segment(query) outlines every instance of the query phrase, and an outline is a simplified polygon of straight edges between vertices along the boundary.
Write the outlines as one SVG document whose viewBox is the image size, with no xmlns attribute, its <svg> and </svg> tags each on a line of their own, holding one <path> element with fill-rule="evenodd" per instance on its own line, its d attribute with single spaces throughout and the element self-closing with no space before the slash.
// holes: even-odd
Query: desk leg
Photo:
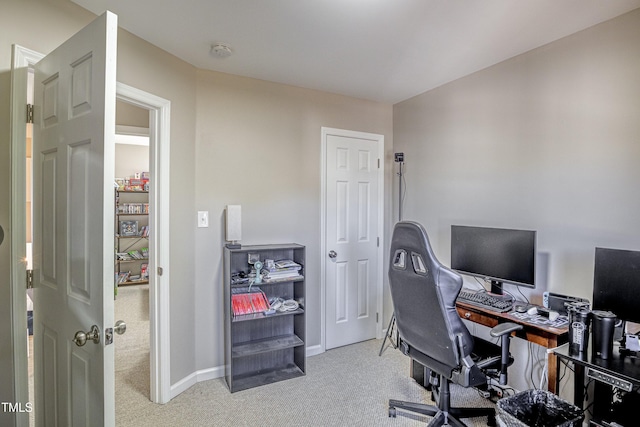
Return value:
<svg viewBox="0 0 640 427">
<path fill-rule="evenodd" d="M 558 363 L 557 356 L 551 351 L 548 355 L 548 361 L 547 365 L 548 373 L 548 391 L 555 394 L 559 391 L 558 380 Z"/>
<path fill-rule="evenodd" d="M 584 399 L 584 366 L 576 363 L 574 363 L 574 404 L 581 409 L 583 409 Z"/>
</svg>

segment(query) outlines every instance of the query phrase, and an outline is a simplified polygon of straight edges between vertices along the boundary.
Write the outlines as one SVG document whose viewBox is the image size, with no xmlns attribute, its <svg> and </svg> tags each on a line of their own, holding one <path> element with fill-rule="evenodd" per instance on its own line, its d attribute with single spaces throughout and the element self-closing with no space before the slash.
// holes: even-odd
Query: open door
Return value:
<svg viewBox="0 0 640 427">
<path fill-rule="evenodd" d="M 117 36 L 117 15 L 106 12 L 35 65 L 34 164 L 34 353 L 36 358 L 34 369 L 36 425 L 79 426 L 110 426 L 115 424 L 113 319 L 114 305 L 113 244 L 114 202 L 113 197 Z"/>
</svg>

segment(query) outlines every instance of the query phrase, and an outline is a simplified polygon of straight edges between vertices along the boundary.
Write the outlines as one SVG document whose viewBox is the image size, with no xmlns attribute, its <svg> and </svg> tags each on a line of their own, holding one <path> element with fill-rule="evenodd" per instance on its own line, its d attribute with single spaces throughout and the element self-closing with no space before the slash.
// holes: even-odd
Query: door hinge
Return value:
<svg viewBox="0 0 640 427">
<path fill-rule="evenodd" d="M 378 163 L 378 169 L 380 169 L 380 158 L 377 159 Z"/>
<path fill-rule="evenodd" d="M 381 238 L 377 237 L 377 247 L 379 247 L 380 243 L 380 239 Z"/>
<path fill-rule="evenodd" d="M 376 313 L 376 323 L 379 323 L 379 313 Z"/>
<path fill-rule="evenodd" d="M 163 274 L 163 268 L 161 267 L 157 267 L 157 272 L 158 276 L 162 276 Z"/>
<path fill-rule="evenodd" d="M 26 285 L 27 289 L 32 289 L 33 287 L 33 270 L 27 269 L 26 272 Z"/>
<path fill-rule="evenodd" d="M 26 122 L 29 124 L 33 124 L 34 122 L 34 108 L 33 104 L 27 104 L 26 107 Z"/>
</svg>

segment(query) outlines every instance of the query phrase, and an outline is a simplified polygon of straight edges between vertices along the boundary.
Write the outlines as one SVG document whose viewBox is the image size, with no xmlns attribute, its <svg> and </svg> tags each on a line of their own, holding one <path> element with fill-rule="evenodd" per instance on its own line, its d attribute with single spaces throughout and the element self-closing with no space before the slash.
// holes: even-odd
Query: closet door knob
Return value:
<svg viewBox="0 0 640 427">
<path fill-rule="evenodd" d="M 118 320 L 115 325 L 114 328 L 114 332 L 115 332 L 120 335 L 124 334 L 126 331 L 127 327 L 125 322 L 121 320 Z"/>
<path fill-rule="evenodd" d="M 329 251 L 329 255 L 328 253 L 329 258 L 334 259 L 337 257 L 337 253 L 333 250 Z"/>
</svg>

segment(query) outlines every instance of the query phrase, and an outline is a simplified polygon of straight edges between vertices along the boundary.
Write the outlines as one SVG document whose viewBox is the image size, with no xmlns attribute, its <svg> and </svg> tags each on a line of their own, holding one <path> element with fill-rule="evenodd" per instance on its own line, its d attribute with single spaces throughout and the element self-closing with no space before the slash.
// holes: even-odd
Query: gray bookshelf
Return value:
<svg viewBox="0 0 640 427">
<path fill-rule="evenodd" d="M 135 258 L 123 260 L 118 258 L 117 253 L 126 252 L 133 250 L 141 250 L 149 247 L 149 241 L 148 232 L 144 235 L 141 233 L 142 227 L 149 227 L 149 213 L 148 209 L 149 197 L 148 191 L 136 190 L 121 190 L 115 189 L 115 205 L 116 209 L 115 216 L 114 232 L 115 242 L 115 281 L 116 291 L 118 286 L 146 284 L 149 284 L 148 275 L 146 278 L 142 277 L 142 265 L 146 264 L 148 269 L 149 257 Z M 136 232 L 129 235 L 124 235 L 121 231 L 121 223 L 124 221 L 136 222 Z M 128 273 L 140 277 L 136 280 L 130 280 L 120 281 L 119 277 L 121 273 Z M 135 210 L 130 212 L 122 208 L 130 205 L 136 205 L 139 210 Z M 144 208 L 145 204 L 147 207 L 146 211 Z"/>
<path fill-rule="evenodd" d="M 239 249 L 224 248 L 225 348 L 225 379 L 230 391 L 234 392 L 305 375 L 306 346 L 305 341 L 305 247 L 298 244 L 276 244 L 243 246 Z M 252 285 L 252 289 L 258 287 L 268 299 L 275 297 L 296 300 L 300 306 L 293 311 L 270 314 L 260 313 L 233 315 L 232 296 L 234 289 L 242 291 L 248 287 L 247 283 L 232 283 L 232 277 L 241 272 L 248 274 L 251 268 L 249 261 L 249 254 L 258 254 L 262 263 L 267 259 L 275 260 L 290 259 L 302 266 L 299 277 L 278 279 Z"/>
</svg>

